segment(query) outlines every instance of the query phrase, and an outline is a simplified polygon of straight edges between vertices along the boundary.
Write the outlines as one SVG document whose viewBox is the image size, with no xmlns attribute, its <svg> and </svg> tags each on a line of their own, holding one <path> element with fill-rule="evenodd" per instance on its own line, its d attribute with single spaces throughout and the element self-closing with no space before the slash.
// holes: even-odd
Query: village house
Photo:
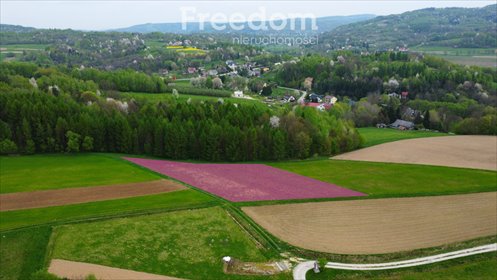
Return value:
<svg viewBox="0 0 497 280">
<path fill-rule="evenodd" d="M 234 91 L 233 96 L 233 97 L 238 98 L 243 98 L 244 96 L 243 91 L 237 90 L 238 91 Z"/>
<path fill-rule="evenodd" d="M 290 95 L 285 95 L 282 99 L 282 100 L 284 103 L 295 102 L 296 100 L 296 98 L 294 96 Z"/>
<path fill-rule="evenodd" d="M 336 97 L 329 95 L 328 95 L 324 97 L 324 103 L 330 104 L 332 105 L 336 103 L 338 99 Z"/>
<path fill-rule="evenodd" d="M 328 110 L 332 107 L 331 104 L 324 103 L 310 102 L 308 103 L 306 103 L 305 106 L 312 107 L 316 108 L 317 110 L 322 111 Z"/>
<path fill-rule="evenodd" d="M 188 67 L 187 70 L 188 74 L 193 74 L 197 72 L 197 69 L 194 67 Z"/>
<path fill-rule="evenodd" d="M 310 101 L 316 103 L 321 103 L 322 101 L 323 96 L 315 94 L 316 93 L 311 93 L 309 96 Z"/>
<path fill-rule="evenodd" d="M 410 130 L 414 129 L 415 126 L 413 122 L 411 122 L 403 120 L 397 119 L 394 123 L 390 124 L 390 127 L 393 128 L 400 130 Z"/>
<path fill-rule="evenodd" d="M 218 71 L 215 69 L 211 69 L 207 71 L 207 74 L 210 76 L 214 76 L 218 75 Z"/>
</svg>

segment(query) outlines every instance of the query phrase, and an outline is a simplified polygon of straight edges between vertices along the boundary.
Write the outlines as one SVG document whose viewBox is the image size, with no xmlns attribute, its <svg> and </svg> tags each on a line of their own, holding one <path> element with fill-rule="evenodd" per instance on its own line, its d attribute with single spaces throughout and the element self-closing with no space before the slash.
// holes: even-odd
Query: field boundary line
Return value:
<svg viewBox="0 0 497 280">
<path fill-rule="evenodd" d="M 74 224 L 90 222 L 95 222 L 105 220 L 130 217 L 150 215 L 179 211 L 200 209 L 212 207 L 221 205 L 217 201 L 214 201 L 185 207 L 175 208 L 162 208 L 140 211 L 142 210 L 127 212 L 122 212 L 117 214 L 105 215 L 101 215 L 71 219 L 55 221 L 25 226 L 12 228 L 8 228 L 0 231 L 0 233 L 9 232 L 20 230 L 45 226 L 58 226 L 70 224 Z"/>
<path fill-rule="evenodd" d="M 497 243 L 489 244 L 466 249 L 430 256 L 395 262 L 380 263 L 374 264 L 352 264 L 332 262 L 328 262 L 325 266 L 325 268 L 360 271 L 375 270 L 384 270 L 404 268 L 425 265 L 449 260 L 479 254 L 497 251 Z M 312 270 L 316 261 L 307 261 L 301 263 L 294 268 L 293 273 L 293 280 L 305 280 L 307 271 Z"/>
<path fill-rule="evenodd" d="M 227 215 L 251 238 L 257 246 L 261 248 L 265 248 L 265 246 L 252 234 L 232 215 L 233 214 L 228 211 L 230 210 L 225 209 Z"/>
</svg>

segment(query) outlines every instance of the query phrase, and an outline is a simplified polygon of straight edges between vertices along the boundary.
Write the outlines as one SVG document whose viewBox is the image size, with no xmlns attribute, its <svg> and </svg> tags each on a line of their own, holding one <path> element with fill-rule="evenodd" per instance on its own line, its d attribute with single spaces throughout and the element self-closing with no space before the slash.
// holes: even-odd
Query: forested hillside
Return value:
<svg viewBox="0 0 497 280">
<path fill-rule="evenodd" d="M 83 80 L 84 73 L 64 68 L 40 68 L 32 64 L 20 63 L 1 63 L 0 71 L 0 153 L 70 152 L 89 151 L 145 154 L 177 159 L 196 159 L 214 161 L 275 160 L 287 158 L 304 158 L 314 155 L 328 155 L 351 150 L 360 146 L 361 140 L 352 124 L 342 119 L 337 112 L 321 113 L 312 108 L 303 107 L 278 113 L 265 106 L 238 104 L 227 102 L 198 102 L 182 101 L 173 97 L 159 102 L 137 101 L 125 101 L 107 97 L 98 89 L 107 83 L 114 82 L 117 88 L 125 87 L 128 79 L 138 81 L 146 75 L 130 72 L 123 76 L 123 72 L 93 72 L 105 78 L 90 80 Z M 153 83 L 155 78 L 148 77 L 143 83 Z M 156 85 L 161 85 L 161 80 L 155 80 Z"/>
<path fill-rule="evenodd" d="M 495 48 L 497 37 L 495 30 L 497 29 L 497 5 L 491 5 L 481 8 L 446 8 L 440 9 L 430 8 L 403 13 L 398 15 L 380 16 L 367 21 L 341 26 L 332 31 L 321 36 L 322 46 L 336 48 L 351 46 L 364 49 L 377 50 L 401 47 L 412 47 L 420 45 L 431 46 L 440 46 L 460 48 Z"/>
</svg>

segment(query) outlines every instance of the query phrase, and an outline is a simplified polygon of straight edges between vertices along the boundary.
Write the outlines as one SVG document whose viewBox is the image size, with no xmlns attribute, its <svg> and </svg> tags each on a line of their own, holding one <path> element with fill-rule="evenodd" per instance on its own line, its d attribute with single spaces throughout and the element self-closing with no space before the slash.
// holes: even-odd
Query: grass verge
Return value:
<svg viewBox="0 0 497 280">
<path fill-rule="evenodd" d="M 82 220 L 107 218 L 111 217 L 152 213 L 163 211 L 168 211 L 180 209 L 198 208 L 211 206 L 218 203 L 212 197 L 205 195 L 194 190 L 184 190 L 174 192 L 156 195 L 143 196 L 130 198 L 60 206 L 12 211 L 0 212 L 0 231 L 45 224 L 57 224 L 77 221 Z"/>
<path fill-rule="evenodd" d="M 30 279 L 31 274 L 43 268 L 45 264 L 45 255 L 47 246 L 51 233 L 51 227 L 40 227 L 3 233 L 2 232 L 0 239 L 0 280 Z"/>
<path fill-rule="evenodd" d="M 310 270 L 305 277 L 309 280 L 330 279 L 395 279 L 414 280 L 463 279 L 473 279 L 490 280 L 495 279 L 497 272 L 497 253 L 488 253 L 484 254 L 478 255 L 418 267 L 380 271 L 352 271 L 329 269 L 324 269 L 321 273 L 317 274 Z"/>
</svg>

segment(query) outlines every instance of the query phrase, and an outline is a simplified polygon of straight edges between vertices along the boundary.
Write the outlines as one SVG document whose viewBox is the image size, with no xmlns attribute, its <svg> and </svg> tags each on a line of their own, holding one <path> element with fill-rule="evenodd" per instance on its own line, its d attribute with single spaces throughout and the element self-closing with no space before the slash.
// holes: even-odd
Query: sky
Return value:
<svg viewBox="0 0 497 280">
<path fill-rule="evenodd" d="M 342 15 L 367 14 L 383 15 L 396 14 L 408 11 L 430 7 L 481 7 L 495 3 L 495 1 L 447 1 L 443 0 L 433 1 L 406 0 L 398 1 L 391 0 L 375 1 L 342 0 L 330 1 L 277 0 L 271 1 L 250 1 L 232 0 L 209 1 L 205 0 L 197 1 L 120 1 L 116 0 L 90 1 L 73 0 L 59 1 L 51 1 L 33 0 L 29 1 L 9 0 L 0 0 L 0 23 L 21 25 L 39 28 L 49 28 L 87 30 L 104 30 L 131 26 L 136 24 L 192 21 L 197 23 L 202 15 L 208 21 L 226 22 L 225 18 L 234 21 L 243 21 L 250 18 L 254 20 L 294 17 L 296 13 L 311 15 L 316 17 Z"/>
</svg>

